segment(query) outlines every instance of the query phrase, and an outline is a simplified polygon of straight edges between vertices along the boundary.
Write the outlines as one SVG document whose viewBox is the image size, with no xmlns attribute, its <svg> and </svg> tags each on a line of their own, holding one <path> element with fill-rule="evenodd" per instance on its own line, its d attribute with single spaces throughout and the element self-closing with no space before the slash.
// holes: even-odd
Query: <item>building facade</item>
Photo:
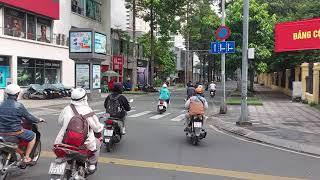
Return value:
<svg viewBox="0 0 320 180">
<path fill-rule="evenodd" d="M 4 89 L 8 83 L 16 83 L 24 88 L 30 84 L 59 83 L 69 86 L 75 87 L 75 64 L 73 60 L 69 59 L 69 30 L 72 28 L 91 28 L 107 35 L 107 55 L 103 64 L 110 64 L 111 55 L 110 30 L 110 0 L 62 0 L 58 1 L 52 0 L 34 0 L 33 4 L 38 3 L 43 3 L 40 9 L 38 6 L 30 6 L 30 0 L 22 0 L 15 2 L 7 0 L 0 0 L 0 71 L 1 77 L 0 88 Z"/>
</svg>

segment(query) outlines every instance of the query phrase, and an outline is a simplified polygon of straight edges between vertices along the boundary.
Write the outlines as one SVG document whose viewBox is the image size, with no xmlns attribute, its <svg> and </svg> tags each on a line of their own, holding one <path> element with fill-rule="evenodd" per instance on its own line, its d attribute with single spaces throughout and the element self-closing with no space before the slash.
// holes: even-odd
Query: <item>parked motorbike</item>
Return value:
<svg viewBox="0 0 320 180">
<path fill-rule="evenodd" d="M 158 92 L 158 90 L 154 88 L 155 87 L 148 85 L 150 84 L 146 84 L 142 86 L 142 91 L 147 92 Z"/>
<path fill-rule="evenodd" d="M 186 135 L 189 139 L 190 138 L 192 144 L 194 145 L 198 145 L 199 141 L 204 138 L 206 137 L 207 133 L 203 128 L 204 116 L 200 115 L 198 116 L 192 116 L 190 117 L 191 119 L 190 123 L 186 129 Z"/>
<path fill-rule="evenodd" d="M 85 180 L 88 175 L 90 175 L 88 158 L 92 156 L 93 156 L 93 152 L 89 150 L 77 147 L 64 144 L 55 144 L 53 150 L 56 156 L 56 159 L 50 165 L 49 172 L 50 180 Z"/>
<path fill-rule="evenodd" d="M 210 97 L 213 98 L 214 98 L 216 94 L 216 90 L 210 90 Z"/>
<path fill-rule="evenodd" d="M 62 95 L 59 89 L 53 85 L 51 84 L 43 84 L 42 86 L 44 90 L 45 91 L 46 91 L 48 95 L 47 94 L 47 98 L 51 99 L 58 98 L 62 97 Z"/>
<path fill-rule="evenodd" d="M 41 150 L 41 143 L 40 139 L 41 135 L 38 129 L 38 128 L 37 124 L 33 124 L 26 121 L 23 121 L 22 125 L 24 129 L 32 130 L 36 135 L 36 142 L 32 151 L 30 155 L 32 162 L 27 164 L 23 163 L 23 161 L 25 154 L 26 149 L 28 145 L 28 142 L 19 140 L 19 139 L 13 136 L 1 136 L 0 139 L 0 180 L 2 180 L 9 179 L 10 173 L 14 172 L 17 168 L 24 169 L 28 167 L 26 166 L 34 166 L 37 162 L 40 156 Z"/>
<path fill-rule="evenodd" d="M 157 110 L 160 114 L 164 114 L 162 113 L 166 112 L 168 104 L 165 100 L 162 100 L 160 99 L 157 106 Z"/>
<path fill-rule="evenodd" d="M 71 88 L 69 88 L 60 83 L 56 83 L 58 84 L 52 84 L 54 87 L 58 89 L 62 97 L 70 97 L 71 95 Z"/>
<path fill-rule="evenodd" d="M 37 84 L 30 84 L 24 93 L 23 96 L 24 99 L 47 99 L 48 95 L 48 92 L 46 91 L 45 90 L 41 85 Z"/>
</svg>

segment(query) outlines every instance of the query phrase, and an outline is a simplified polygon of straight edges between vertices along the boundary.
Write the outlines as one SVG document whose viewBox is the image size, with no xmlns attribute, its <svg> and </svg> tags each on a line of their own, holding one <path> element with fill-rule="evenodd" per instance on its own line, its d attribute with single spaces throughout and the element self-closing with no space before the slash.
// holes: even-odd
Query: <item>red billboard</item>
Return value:
<svg viewBox="0 0 320 180">
<path fill-rule="evenodd" d="M 302 50 L 307 50 L 320 49 L 320 18 L 315 18 L 317 19 L 309 19 L 300 21 L 279 23 L 275 25 L 275 52 L 282 52 Z"/>
<path fill-rule="evenodd" d="M 41 15 L 48 17 L 52 19 L 57 20 L 59 19 L 59 0 L 0 0 L 0 3 L 4 3 L 4 4 L 22 9 L 28 11 Z"/>
</svg>

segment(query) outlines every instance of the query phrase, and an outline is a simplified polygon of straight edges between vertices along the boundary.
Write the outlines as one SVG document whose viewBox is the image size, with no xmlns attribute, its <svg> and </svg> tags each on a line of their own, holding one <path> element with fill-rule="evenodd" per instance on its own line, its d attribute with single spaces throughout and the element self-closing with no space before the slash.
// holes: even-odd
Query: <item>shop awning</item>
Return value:
<svg viewBox="0 0 320 180">
<path fill-rule="evenodd" d="M 102 76 L 113 77 L 119 77 L 120 76 L 117 72 L 110 70 L 107 71 L 103 73 L 102 72 Z"/>
</svg>

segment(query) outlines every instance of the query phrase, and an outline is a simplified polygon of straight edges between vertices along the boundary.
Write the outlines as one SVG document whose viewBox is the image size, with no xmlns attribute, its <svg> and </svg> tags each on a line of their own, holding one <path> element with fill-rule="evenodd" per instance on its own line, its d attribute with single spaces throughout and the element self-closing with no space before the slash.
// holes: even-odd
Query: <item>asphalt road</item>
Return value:
<svg viewBox="0 0 320 180">
<path fill-rule="evenodd" d="M 157 94 L 151 94 L 140 96 L 128 96 L 128 98 L 134 98 L 133 107 L 133 111 L 128 114 L 127 123 L 127 134 L 111 153 L 107 153 L 103 145 L 102 148 L 100 162 L 98 171 L 88 178 L 94 180 L 191 180 L 197 179 L 202 180 L 251 179 L 264 180 L 277 179 L 312 179 L 316 180 L 320 179 L 320 159 L 261 145 L 254 143 L 245 141 L 217 131 L 208 126 L 208 136 L 197 146 L 191 145 L 187 140 L 183 131 L 183 121 L 182 117 L 184 113 L 183 107 L 185 95 L 185 91 L 175 91 L 173 95 L 172 103 L 169 108 L 167 113 L 160 117 L 156 112 Z M 25 170 L 20 170 L 12 175 L 10 179 L 19 180 L 40 180 L 49 179 L 47 174 L 50 162 L 54 159 L 51 149 L 53 142 L 58 131 L 57 122 L 58 114 L 64 106 L 54 106 L 38 109 L 32 109 L 33 112 L 46 119 L 49 123 L 40 125 L 42 136 L 43 153 L 41 158 L 36 166 Z M 92 107 L 98 113 L 103 112 L 103 101 L 92 103 Z M 221 93 L 219 90 L 215 101 L 218 102 Z M 213 109 L 213 104 L 211 103 L 209 108 Z"/>
</svg>

